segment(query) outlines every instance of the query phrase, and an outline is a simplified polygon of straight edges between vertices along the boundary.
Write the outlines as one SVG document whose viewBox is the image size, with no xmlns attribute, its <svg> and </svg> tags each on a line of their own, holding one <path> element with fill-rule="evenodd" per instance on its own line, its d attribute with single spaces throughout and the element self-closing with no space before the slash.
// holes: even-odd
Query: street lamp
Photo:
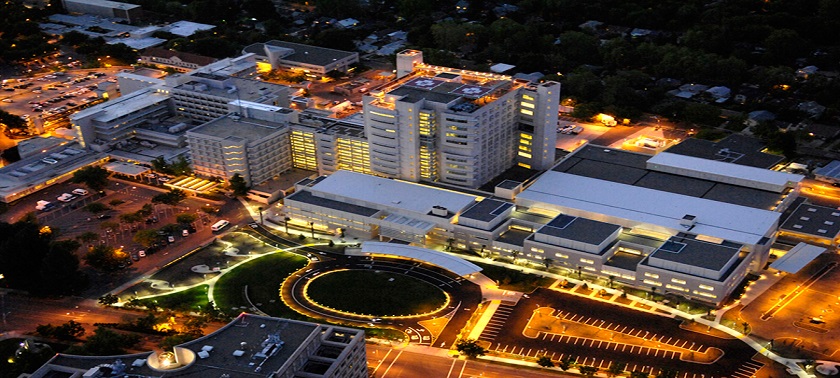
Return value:
<svg viewBox="0 0 840 378">
<path fill-rule="evenodd" d="M 284 217 L 284 221 L 285 231 L 287 235 L 289 233 L 288 228 L 288 222 L 292 219 L 289 217 Z"/>
<path fill-rule="evenodd" d="M 263 219 L 263 207 L 259 206 L 258 209 L 260 220 L 260 224 L 262 225 L 264 224 Z"/>
<path fill-rule="evenodd" d="M 309 222 L 310 227 L 311 231 L 311 234 L 313 239 L 315 238 L 314 231 L 314 222 Z"/>
</svg>

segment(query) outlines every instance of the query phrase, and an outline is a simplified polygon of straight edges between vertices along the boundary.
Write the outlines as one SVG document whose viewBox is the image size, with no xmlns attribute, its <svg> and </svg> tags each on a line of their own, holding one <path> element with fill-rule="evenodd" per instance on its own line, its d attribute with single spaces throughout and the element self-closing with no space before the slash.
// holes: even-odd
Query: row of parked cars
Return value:
<svg viewBox="0 0 840 378">
<path fill-rule="evenodd" d="M 57 197 L 57 201 L 66 203 L 70 202 L 80 196 L 85 196 L 89 194 L 87 190 L 80 188 L 78 188 L 71 191 L 71 193 L 63 193 Z M 41 200 L 36 203 L 36 210 L 41 211 L 48 211 L 58 207 L 53 203 L 49 201 Z"/>
</svg>

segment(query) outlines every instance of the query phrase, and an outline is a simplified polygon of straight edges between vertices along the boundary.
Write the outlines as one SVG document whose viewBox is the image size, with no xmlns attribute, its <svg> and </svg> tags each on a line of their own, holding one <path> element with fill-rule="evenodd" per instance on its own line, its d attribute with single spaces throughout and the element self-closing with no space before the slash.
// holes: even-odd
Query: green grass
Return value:
<svg viewBox="0 0 840 378">
<path fill-rule="evenodd" d="M 155 303 L 158 307 L 178 311 L 197 311 L 207 305 L 209 301 L 207 293 L 208 285 L 201 285 L 190 289 L 170 294 L 161 295 L 153 298 L 140 300 L 141 302 L 148 307 L 148 304 Z"/>
<path fill-rule="evenodd" d="M 308 319 L 285 305 L 279 297 L 279 289 L 282 282 L 291 274 L 307 264 L 307 258 L 291 253 L 280 252 L 257 258 L 236 268 L 220 277 L 215 286 L 214 297 L 218 308 L 229 315 L 235 315 L 243 310 L 237 309 L 241 306 L 250 307 L 244 296 L 244 287 L 248 286 L 248 295 L 254 304 L 261 303 L 259 309 L 273 316 L 297 319 Z"/>
<path fill-rule="evenodd" d="M 366 270 L 350 270 L 324 274 L 311 281 L 308 290 L 309 297 L 317 303 L 332 308 L 355 313 L 377 316 L 409 315 L 429 312 L 438 308 L 444 304 L 446 298 L 442 290 L 431 284 L 404 275 L 385 272 L 378 272 Z"/>
<path fill-rule="evenodd" d="M 524 273 L 520 271 L 506 268 L 495 265 L 473 262 L 482 268 L 482 273 L 499 284 L 499 289 L 516 291 L 529 293 L 540 287 L 548 287 L 554 282 L 553 278 L 544 277 L 532 274 Z"/>
</svg>

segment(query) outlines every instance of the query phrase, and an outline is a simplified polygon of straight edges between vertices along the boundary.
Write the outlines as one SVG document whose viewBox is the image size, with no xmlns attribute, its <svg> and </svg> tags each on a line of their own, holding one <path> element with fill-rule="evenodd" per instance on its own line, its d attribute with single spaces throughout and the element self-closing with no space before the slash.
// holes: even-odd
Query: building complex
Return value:
<svg viewBox="0 0 840 378">
<path fill-rule="evenodd" d="M 368 377 L 364 331 L 357 329 L 262 316 L 242 314 L 226 326 L 209 335 L 174 347 L 172 351 L 150 352 L 130 355 L 93 357 L 58 354 L 28 377 L 33 378 L 60 377 L 204 377 L 212 376 L 231 377 L 264 377 L 359 378 Z"/>
<path fill-rule="evenodd" d="M 478 196 L 402 181 L 343 171 L 322 178 L 301 181 L 284 202 L 285 214 L 295 222 L 312 223 L 345 233 L 428 246 L 443 245 L 471 249 L 486 256 L 500 255 L 535 264 L 560 267 L 647 290 L 655 290 L 713 304 L 721 304 L 750 271 L 759 271 L 765 266 L 780 223 L 781 214 L 796 196 L 801 176 L 667 152 L 652 156 L 588 145 L 572 153 L 523 189 L 521 184 L 506 182 L 497 187 L 496 195 Z"/>
</svg>

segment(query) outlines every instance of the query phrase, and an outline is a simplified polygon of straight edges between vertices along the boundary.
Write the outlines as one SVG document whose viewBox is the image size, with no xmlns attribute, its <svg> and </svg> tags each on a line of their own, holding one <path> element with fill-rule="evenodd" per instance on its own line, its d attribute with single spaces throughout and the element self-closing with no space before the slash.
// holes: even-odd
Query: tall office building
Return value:
<svg viewBox="0 0 840 378">
<path fill-rule="evenodd" d="M 556 81 L 536 84 L 502 75 L 427 65 L 423 63 L 422 52 L 407 49 L 397 55 L 397 79 L 364 97 L 364 122 L 369 145 L 371 171 L 377 175 L 414 181 L 439 181 L 450 184 L 474 188 L 479 187 L 515 164 L 531 169 L 548 169 L 554 161 L 560 86 Z"/>
</svg>

